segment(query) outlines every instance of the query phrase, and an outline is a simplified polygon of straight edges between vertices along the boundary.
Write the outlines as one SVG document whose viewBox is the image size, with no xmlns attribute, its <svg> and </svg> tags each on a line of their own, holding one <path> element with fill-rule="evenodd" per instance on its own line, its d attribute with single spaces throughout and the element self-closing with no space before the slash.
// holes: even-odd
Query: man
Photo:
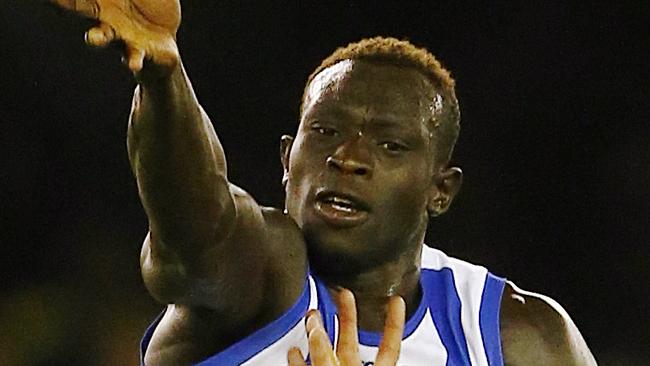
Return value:
<svg viewBox="0 0 650 366">
<path fill-rule="evenodd" d="M 524 291 L 480 268 L 422 246 L 428 218 L 445 213 L 461 185 L 461 170 L 448 165 L 459 127 L 459 109 L 450 75 L 431 54 L 408 43 L 389 38 L 372 38 L 336 51 L 309 77 L 302 101 L 301 118 L 296 137 L 283 136 L 281 147 L 287 210 L 260 207 L 249 194 L 228 182 L 224 153 L 210 121 L 198 103 L 184 71 L 174 38 L 181 18 L 178 0 L 55 0 L 60 5 L 101 21 L 87 33 L 87 42 L 100 47 L 118 39 L 125 43 L 126 61 L 138 81 L 128 133 L 129 157 L 151 228 L 141 252 L 142 273 L 147 288 L 157 300 L 168 305 L 143 338 L 143 362 L 148 365 L 216 364 L 278 365 L 287 363 L 287 352 L 308 354 L 307 331 L 303 319 L 308 308 L 317 308 L 323 313 L 322 326 L 334 341 L 340 328 L 348 329 L 350 318 L 339 323 L 333 298 L 338 298 L 341 286 L 350 289 L 356 298 L 359 330 L 359 359 L 366 365 L 375 360 L 383 324 L 391 298 L 403 297 L 407 319 L 398 364 L 499 365 L 587 365 L 596 364 L 574 323 L 558 304 L 543 296 Z"/>
</svg>

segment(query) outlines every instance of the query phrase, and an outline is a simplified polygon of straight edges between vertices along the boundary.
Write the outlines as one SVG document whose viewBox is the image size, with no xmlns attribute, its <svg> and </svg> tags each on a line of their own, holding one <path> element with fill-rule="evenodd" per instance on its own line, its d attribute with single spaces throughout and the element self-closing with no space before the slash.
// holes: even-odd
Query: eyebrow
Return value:
<svg viewBox="0 0 650 366">
<path fill-rule="evenodd" d="M 337 104 L 328 107 L 326 111 L 329 113 L 333 113 L 337 115 L 343 115 L 353 117 L 360 117 L 364 120 L 364 124 L 367 121 L 373 121 L 373 123 L 381 127 L 392 127 L 401 126 L 401 121 L 399 118 L 395 118 L 390 114 L 383 114 L 379 116 L 374 115 L 369 119 L 365 116 L 359 116 L 359 113 L 355 107 L 351 107 Z"/>
<path fill-rule="evenodd" d="M 380 115 L 374 115 L 369 119 L 366 117 L 360 116 L 356 108 L 344 105 L 335 104 L 327 107 L 325 111 L 327 113 L 349 117 L 363 117 L 363 123 L 372 122 L 371 126 L 376 129 L 399 130 L 403 130 L 403 123 L 400 118 L 394 117 L 394 115 L 389 113 L 384 113 Z"/>
</svg>

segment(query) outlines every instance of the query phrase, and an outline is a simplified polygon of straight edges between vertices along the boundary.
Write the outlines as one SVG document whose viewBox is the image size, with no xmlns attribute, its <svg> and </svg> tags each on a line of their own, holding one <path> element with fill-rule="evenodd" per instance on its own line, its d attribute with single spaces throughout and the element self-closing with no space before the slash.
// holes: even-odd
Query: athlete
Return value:
<svg viewBox="0 0 650 366">
<path fill-rule="evenodd" d="M 359 360 L 366 366 L 381 361 L 378 347 L 389 304 L 397 296 L 404 300 L 406 318 L 397 365 L 594 365 L 595 361 L 574 323 L 559 305 L 547 297 L 524 291 L 480 267 L 461 261 L 422 245 L 429 217 L 444 214 L 460 187 L 462 172 L 448 163 L 458 134 L 460 116 L 451 76 L 429 52 L 393 38 L 370 38 L 336 51 L 319 66 L 306 83 L 297 135 L 281 137 L 281 157 L 284 169 L 285 211 L 261 206 L 246 192 L 229 182 L 225 157 L 212 123 L 199 105 L 183 67 L 174 36 L 181 21 L 179 0 L 52 0 L 59 5 L 98 20 L 98 25 L 87 33 L 87 43 L 100 47 L 119 40 L 125 47 L 125 60 L 138 81 L 128 132 L 129 157 L 150 227 L 141 252 L 142 277 L 151 295 L 168 307 L 146 332 L 142 345 L 142 362 L 147 365 L 281 365 L 309 353 L 305 315 L 309 308 L 318 308 L 322 314 L 322 327 L 334 344 L 351 320 L 339 313 L 334 301 L 341 287 L 349 289 L 356 297 Z"/>
</svg>

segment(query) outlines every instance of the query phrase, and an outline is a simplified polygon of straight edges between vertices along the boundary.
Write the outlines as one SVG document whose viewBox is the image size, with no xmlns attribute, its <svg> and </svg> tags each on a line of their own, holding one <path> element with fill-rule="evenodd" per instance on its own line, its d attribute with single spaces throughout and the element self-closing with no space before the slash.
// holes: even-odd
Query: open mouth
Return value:
<svg viewBox="0 0 650 366">
<path fill-rule="evenodd" d="M 368 205 L 359 199 L 350 195 L 329 191 L 322 191 L 317 193 L 315 206 L 317 212 L 321 218 L 329 224 L 336 226 L 354 226 L 366 220 L 369 209 Z"/>
</svg>

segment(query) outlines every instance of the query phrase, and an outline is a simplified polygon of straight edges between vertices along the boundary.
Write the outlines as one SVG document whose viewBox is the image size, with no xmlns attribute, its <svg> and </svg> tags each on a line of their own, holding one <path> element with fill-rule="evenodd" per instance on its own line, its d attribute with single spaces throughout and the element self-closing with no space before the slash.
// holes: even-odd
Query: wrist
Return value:
<svg viewBox="0 0 650 366">
<path fill-rule="evenodd" d="M 141 90 L 143 97 L 151 103 L 157 104 L 161 103 L 167 104 L 172 100 L 177 101 L 186 99 L 190 93 L 189 83 L 182 64 L 180 60 L 177 64 L 170 67 L 157 65 L 150 61 L 147 62 L 141 71 L 135 74 L 136 78 Z"/>
<path fill-rule="evenodd" d="M 177 76 L 182 76 L 182 67 L 180 59 L 177 59 L 172 65 L 163 65 L 155 62 L 149 59 L 144 61 L 142 69 L 139 71 L 134 73 L 134 76 L 139 84 L 144 88 L 148 88 L 153 87 L 157 88 L 173 81 Z"/>
</svg>

